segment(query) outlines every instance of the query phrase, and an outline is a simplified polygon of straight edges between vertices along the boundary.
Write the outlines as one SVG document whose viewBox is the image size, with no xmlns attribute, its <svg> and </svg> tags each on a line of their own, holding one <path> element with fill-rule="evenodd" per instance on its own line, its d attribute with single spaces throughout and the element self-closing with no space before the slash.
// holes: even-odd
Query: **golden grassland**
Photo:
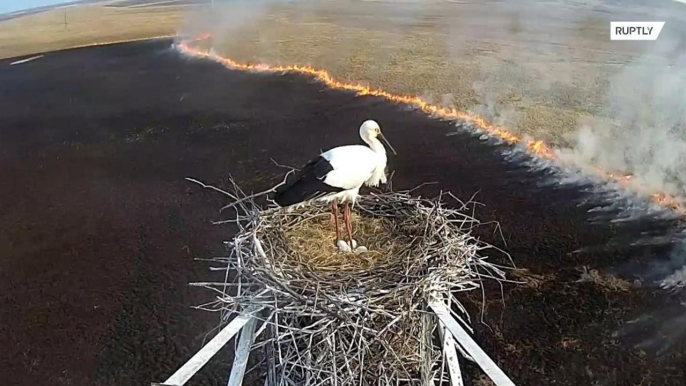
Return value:
<svg viewBox="0 0 686 386">
<path fill-rule="evenodd" d="M 138 9 L 109 7 L 102 5 L 84 5 L 52 10 L 0 22 L 0 58 L 5 58 L 26 55 L 103 42 L 121 41 L 175 34 L 183 18 L 185 7 L 162 7 L 142 10 Z"/>
<path fill-rule="evenodd" d="M 581 123 L 601 113 L 609 87 L 609 79 L 641 53 L 629 45 L 615 46 L 609 41 L 607 17 L 578 6 L 559 6 L 544 10 L 546 17 L 539 17 L 532 10 L 501 9 L 493 4 L 481 2 L 454 4 L 447 2 L 427 3 L 422 6 L 358 0 L 352 8 L 348 2 L 275 6 L 264 11 L 259 22 L 238 24 L 224 36 L 214 36 L 213 46 L 217 52 L 240 62 L 307 65 L 328 70 L 333 77 L 344 82 L 357 82 L 394 93 L 416 95 L 441 106 L 479 113 L 516 133 L 557 145 L 567 144 L 566 134 L 575 131 Z"/>
<path fill-rule="evenodd" d="M 515 132 L 557 145 L 567 144 L 566 135 L 576 130 L 582 122 L 602 114 L 610 78 L 641 53 L 632 46 L 615 44 L 608 39 L 608 10 L 551 0 L 546 8 L 502 7 L 503 2 L 427 1 L 419 3 L 341 0 L 310 3 L 267 4 L 237 11 L 221 9 L 210 12 L 199 6 L 122 7 L 117 8 L 100 5 L 70 7 L 0 22 L 0 58 L 17 56 L 95 43 L 168 35 L 180 32 L 199 33 L 205 28 L 213 34 L 213 47 L 221 54 L 242 62 L 309 65 L 327 70 L 339 80 L 366 84 L 395 93 L 417 95 L 442 106 L 474 111 Z M 193 30 L 183 30 L 190 14 L 194 17 Z"/>
</svg>

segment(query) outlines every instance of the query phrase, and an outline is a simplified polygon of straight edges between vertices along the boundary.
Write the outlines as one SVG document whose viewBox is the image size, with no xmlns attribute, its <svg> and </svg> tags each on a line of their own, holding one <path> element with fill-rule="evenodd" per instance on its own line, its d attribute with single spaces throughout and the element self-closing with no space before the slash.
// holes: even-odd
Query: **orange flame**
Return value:
<svg viewBox="0 0 686 386">
<path fill-rule="evenodd" d="M 527 144 L 527 149 L 532 153 L 542 158 L 550 159 L 554 159 L 555 156 L 551 149 L 541 140 L 531 141 Z"/>
<path fill-rule="evenodd" d="M 378 96 L 393 102 L 413 106 L 426 113 L 440 118 L 465 121 L 512 145 L 522 142 L 521 138 L 506 129 L 490 123 L 484 118 L 475 114 L 456 110 L 431 104 L 416 96 L 396 94 L 380 89 L 375 89 L 359 84 L 342 82 L 335 79 L 326 71 L 309 66 L 294 65 L 282 66 L 275 66 L 264 64 L 243 64 L 210 51 L 204 51 L 191 45 L 187 42 L 179 42 L 177 48 L 182 52 L 189 55 L 214 60 L 221 63 L 228 68 L 238 70 L 279 73 L 292 72 L 310 76 L 316 79 L 330 88 L 351 91 L 355 92 L 359 96 Z M 648 196 L 655 202 L 663 206 L 674 210 L 682 215 L 686 215 L 686 208 L 677 198 L 661 193 L 652 193 L 643 188 L 636 186 L 631 187 L 643 194 Z M 543 159 L 558 160 L 552 148 L 540 140 L 529 140 L 526 144 L 527 151 Z M 599 167 L 595 167 L 601 175 L 617 182 L 623 186 L 628 187 L 634 176 L 628 175 L 617 175 L 606 171 Z M 189 42 L 193 43 L 211 38 L 211 34 L 203 34 L 202 36 Z"/>
</svg>

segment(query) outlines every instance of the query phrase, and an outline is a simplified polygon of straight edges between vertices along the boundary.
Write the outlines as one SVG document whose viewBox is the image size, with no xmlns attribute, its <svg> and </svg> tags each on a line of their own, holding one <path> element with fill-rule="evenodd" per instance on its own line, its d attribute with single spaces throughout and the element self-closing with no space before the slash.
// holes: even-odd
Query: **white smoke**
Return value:
<svg viewBox="0 0 686 386">
<path fill-rule="evenodd" d="M 572 147 L 561 152 L 566 159 L 582 164 L 594 164 L 610 170 L 633 174 L 637 182 L 654 190 L 680 196 L 686 195 L 686 94 L 686 36 L 667 35 L 654 42 L 651 51 L 629 65 L 618 75 L 612 78 L 607 104 L 601 112 L 602 118 L 592 119 L 582 124 L 578 131 L 571 136 Z"/>
<path fill-rule="evenodd" d="M 294 3 L 296 0 L 214 0 L 201 7 L 197 7 L 187 14 L 178 32 L 180 36 L 191 39 L 210 34 L 213 40 L 213 45 L 221 46 L 227 39 L 235 39 L 237 32 L 243 27 L 259 21 L 269 12 L 269 7 L 273 5 Z M 300 3 L 306 0 L 297 0 Z"/>
</svg>

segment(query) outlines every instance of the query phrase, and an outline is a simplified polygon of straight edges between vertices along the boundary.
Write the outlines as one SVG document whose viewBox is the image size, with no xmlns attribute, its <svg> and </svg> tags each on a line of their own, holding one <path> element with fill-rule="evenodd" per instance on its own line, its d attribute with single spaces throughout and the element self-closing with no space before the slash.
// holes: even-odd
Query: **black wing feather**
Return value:
<svg viewBox="0 0 686 386">
<path fill-rule="evenodd" d="M 318 156 L 307 163 L 290 181 L 276 189 L 274 200 L 279 206 L 284 207 L 321 197 L 329 193 L 335 193 L 344 190 L 340 188 L 328 185 L 323 182 L 327 174 L 333 170 L 332 166 L 323 156 Z"/>
</svg>

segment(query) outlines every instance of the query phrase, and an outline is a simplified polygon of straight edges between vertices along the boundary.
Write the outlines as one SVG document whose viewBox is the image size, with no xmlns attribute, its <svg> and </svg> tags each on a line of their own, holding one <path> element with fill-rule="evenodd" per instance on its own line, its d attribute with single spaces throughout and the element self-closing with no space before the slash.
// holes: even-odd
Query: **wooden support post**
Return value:
<svg viewBox="0 0 686 386">
<path fill-rule="evenodd" d="M 277 327 L 272 323 L 267 326 L 266 332 L 268 341 L 265 350 L 267 365 L 267 375 L 265 381 L 265 386 L 277 386 L 276 361 L 276 351 L 274 341 L 276 337 L 277 333 Z"/>
<path fill-rule="evenodd" d="M 493 361 L 477 344 L 471 337 L 458 323 L 452 316 L 448 307 L 441 301 L 435 299 L 429 303 L 430 308 L 433 310 L 440 320 L 445 326 L 448 332 L 452 334 L 454 338 L 474 360 L 490 378 L 496 386 L 516 386 L 513 382 Z"/>
<path fill-rule="evenodd" d="M 234 358 L 234 362 L 232 367 L 227 386 L 240 386 L 242 383 L 249 357 L 251 349 L 255 336 L 255 330 L 257 323 L 257 319 L 251 318 L 249 322 L 242 328 Z"/>
<path fill-rule="evenodd" d="M 439 319 L 439 334 L 443 344 L 443 352 L 447 365 L 450 378 L 450 386 L 463 386 L 463 382 L 457 354 L 456 345 L 455 341 L 451 333 L 447 329 L 443 323 Z"/>
<path fill-rule="evenodd" d="M 235 318 L 211 340 L 203 347 L 179 369 L 163 383 L 152 383 L 152 386 L 182 386 L 194 375 L 235 335 L 253 318 L 252 314 L 260 311 L 262 307 L 251 309 L 240 315 Z"/>
</svg>

